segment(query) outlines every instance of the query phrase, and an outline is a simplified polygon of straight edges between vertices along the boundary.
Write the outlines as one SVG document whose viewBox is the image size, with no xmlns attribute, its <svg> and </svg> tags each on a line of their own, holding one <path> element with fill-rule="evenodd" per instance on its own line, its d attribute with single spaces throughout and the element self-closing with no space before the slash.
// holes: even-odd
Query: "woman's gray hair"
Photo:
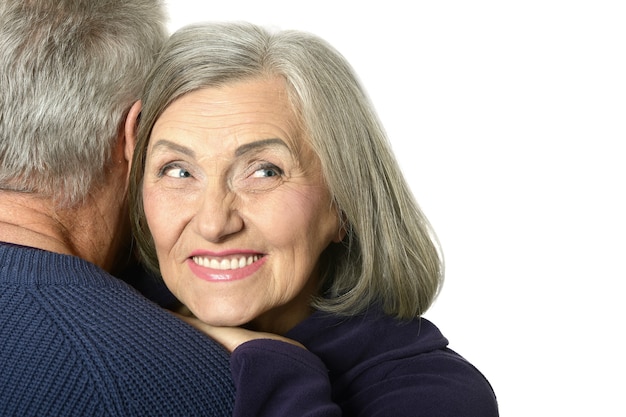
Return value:
<svg viewBox="0 0 626 417">
<path fill-rule="evenodd" d="M 170 38 L 149 77 L 142 98 L 143 106 L 131 176 L 131 198 L 133 225 L 142 256 L 151 269 L 158 270 L 158 262 L 143 210 L 141 191 L 146 151 L 152 127 L 167 106 L 182 95 L 202 88 L 219 86 L 250 78 L 281 76 L 286 80 L 291 101 L 313 149 L 320 158 L 324 177 L 344 222 L 346 236 L 342 243 L 331 245 L 322 256 L 322 285 L 313 305 L 319 309 L 340 314 L 353 315 L 378 304 L 389 314 L 402 318 L 418 317 L 431 305 L 443 282 L 443 261 L 436 238 L 427 220 L 416 203 L 393 154 L 385 133 L 366 94 L 350 65 L 332 46 L 314 35 L 297 31 L 272 31 L 246 22 L 195 24 L 181 29 Z"/>
<path fill-rule="evenodd" d="M 2 0 L 0 7 L 0 149 L 0 189 L 54 196 L 59 205 L 71 205 L 81 202 L 101 181 L 110 163 L 111 151 L 123 125 L 126 113 L 134 101 L 138 99 L 146 76 L 167 35 L 165 24 L 165 10 L 161 0 Z"/>
</svg>

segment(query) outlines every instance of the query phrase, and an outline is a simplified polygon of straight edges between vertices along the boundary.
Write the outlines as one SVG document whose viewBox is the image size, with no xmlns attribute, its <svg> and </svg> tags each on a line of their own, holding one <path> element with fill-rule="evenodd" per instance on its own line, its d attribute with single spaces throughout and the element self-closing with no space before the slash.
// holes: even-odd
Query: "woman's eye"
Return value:
<svg viewBox="0 0 626 417">
<path fill-rule="evenodd" d="M 169 177 L 176 178 L 186 178 L 191 177 L 191 173 L 185 169 L 181 167 L 177 166 L 167 166 L 162 169 L 161 174 Z"/>
<path fill-rule="evenodd" d="M 274 165 L 270 164 L 267 164 L 255 170 L 252 174 L 252 178 L 264 178 L 280 176 L 284 173 L 282 170 Z"/>
</svg>

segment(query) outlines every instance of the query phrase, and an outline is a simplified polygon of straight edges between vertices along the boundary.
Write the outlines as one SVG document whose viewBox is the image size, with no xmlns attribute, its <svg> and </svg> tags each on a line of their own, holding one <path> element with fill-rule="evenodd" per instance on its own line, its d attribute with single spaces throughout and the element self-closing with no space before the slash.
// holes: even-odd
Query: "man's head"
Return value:
<svg viewBox="0 0 626 417">
<path fill-rule="evenodd" d="M 70 207 L 83 201 L 88 194 L 107 181 L 106 175 L 111 164 L 112 149 L 123 130 L 125 117 L 133 102 L 139 98 L 142 85 L 154 58 L 166 37 L 164 8 L 159 0 L 3 0 L 0 4 L 0 120 L 0 189 L 52 197 L 59 206 Z"/>
</svg>

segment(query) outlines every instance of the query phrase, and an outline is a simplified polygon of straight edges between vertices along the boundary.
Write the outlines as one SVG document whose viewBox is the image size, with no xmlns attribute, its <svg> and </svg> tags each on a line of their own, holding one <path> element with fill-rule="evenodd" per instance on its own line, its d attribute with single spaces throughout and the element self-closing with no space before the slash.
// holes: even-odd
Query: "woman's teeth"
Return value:
<svg viewBox="0 0 626 417">
<path fill-rule="evenodd" d="M 222 270 L 231 270 L 245 267 L 257 261 L 261 257 L 258 255 L 255 255 L 246 257 L 245 256 L 219 260 L 214 258 L 207 257 L 197 256 L 192 257 L 193 262 L 201 266 L 208 268 Z"/>
</svg>

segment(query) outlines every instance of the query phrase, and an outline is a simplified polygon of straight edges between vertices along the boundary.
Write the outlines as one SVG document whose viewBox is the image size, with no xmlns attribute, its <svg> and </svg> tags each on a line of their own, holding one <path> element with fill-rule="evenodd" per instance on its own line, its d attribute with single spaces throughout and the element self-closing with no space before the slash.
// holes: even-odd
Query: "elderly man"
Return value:
<svg viewBox="0 0 626 417">
<path fill-rule="evenodd" d="M 145 298 L 122 281 L 110 275 L 132 258 L 126 189 L 133 144 L 126 139 L 135 126 L 124 121 L 129 113 L 135 121 L 140 106 L 134 104 L 153 59 L 166 37 L 163 8 L 158 0 L 1 0 L 0 11 L 0 225 L 0 416 L 88 416 L 231 415 L 233 404 L 233 390 L 227 354 L 219 345 Z"/>
</svg>

